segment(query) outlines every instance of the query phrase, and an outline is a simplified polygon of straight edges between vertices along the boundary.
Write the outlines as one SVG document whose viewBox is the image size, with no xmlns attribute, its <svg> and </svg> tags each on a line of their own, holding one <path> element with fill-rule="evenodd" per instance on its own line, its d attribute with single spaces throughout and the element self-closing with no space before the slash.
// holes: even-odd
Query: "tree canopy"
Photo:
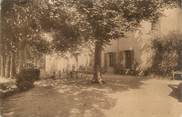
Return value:
<svg viewBox="0 0 182 117">
<path fill-rule="evenodd" d="M 52 31 L 56 32 L 54 37 L 55 47 L 61 49 L 67 45 L 67 47 L 74 47 L 84 40 L 100 41 L 104 44 L 108 44 L 112 39 L 116 39 L 123 36 L 125 32 L 135 29 L 139 26 L 142 20 L 146 20 L 154 22 L 161 16 L 161 14 L 165 7 L 172 6 L 177 1 L 167 0 L 111 0 L 70 0 L 50 0 L 48 1 L 44 0 L 44 7 L 41 7 L 41 15 L 43 28 L 47 31 Z"/>
<path fill-rule="evenodd" d="M 162 9 L 168 5 L 173 5 L 171 4 L 175 2 L 171 0 L 107 0 L 46 0 L 42 0 L 38 1 L 32 0 L 2 0 L 2 31 L 4 36 L 5 34 L 8 40 L 12 42 L 8 44 L 16 45 L 15 42 L 25 40 L 31 42 L 32 40 L 41 37 L 37 35 L 39 35 L 41 31 L 44 32 L 54 32 L 54 39 L 53 41 L 55 49 L 64 51 L 64 50 L 73 48 L 77 48 L 77 45 L 82 44 L 79 42 L 84 42 L 89 40 L 98 41 L 108 44 L 112 38 L 113 39 L 124 36 L 124 33 L 137 27 L 140 23 L 140 21 L 145 20 L 155 21 L 161 14 Z M 11 48 L 16 47 L 10 45 Z"/>
<path fill-rule="evenodd" d="M 51 45 L 52 49 L 63 52 L 68 51 L 72 52 L 78 49 L 87 42 L 91 42 L 95 43 L 95 64 L 94 68 L 96 74 L 100 70 L 101 64 L 101 52 L 104 46 L 110 43 L 111 39 L 117 39 L 125 36 L 125 32 L 136 30 L 142 20 L 146 20 L 151 22 L 155 22 L 161 15 L 164 8 L 173 6 L 180 0 L 38 0 L 40 1 L 32 0 L 2 0 L 2 9 L 1 13 L 2 17 L 2 35 L 3 41 L 8 46 L 3 49 L 9 48 L 7 50 L 14 50 L 19 47 L 23 46 L 27 44 L 31 47 L 38 51 L 43 52 L 48 50 L 49 45 L 46 40 L 41 38 L 41 33 L 52 33 L 53 40 L 51 41 Z"/>
<path fill-rule="evenodd" d="M 2 29 L 1 27 L 2 33 L 2 39 L 5 44 L 6 42 L 7 50 L 12 51 L 17 51 L 18 48 L 24 48 L 23 46 L 29 45 L 38 51 L 45 52 L 47 51 L 47 43 L 41 37 L 41 32 L 40 27 L 36 14 L 37 11 L 35 6 L 33 5 L 31 0 L 28 1 L 24 0 L 13 0 L 15 1 L 9 0 L 3 0 L 1 4 L 2 6 L 1 14 L 2 18 L 1 17 L 2 23 Z"/>
</svg>

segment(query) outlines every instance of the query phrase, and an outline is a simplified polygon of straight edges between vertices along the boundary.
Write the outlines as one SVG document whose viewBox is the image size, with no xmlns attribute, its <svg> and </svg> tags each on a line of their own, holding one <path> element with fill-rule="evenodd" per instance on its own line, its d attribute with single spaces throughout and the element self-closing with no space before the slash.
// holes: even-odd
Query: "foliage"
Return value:
<svg viewBox="0 0 182 117">
<path fill-rule="evenodd" d="M 116 39 L 121 37 L 124 36 L 125 32 L 127 31 L 131 31 L 137 28 L 142 20 L 148 20 L 154 22 L 160 17 L 162 12 L 162 8 L 170 4 L 170 5 L 173 3 L 169 0 L 164 1 L 162 0 L 126 0 L 112 0 L 114 1 L 106 0 L 105 1 L 99 0 L 81 0 L 77 2 L 77 7 L 78 11 L 84 18 L 85 21 L 81 21 L 83 22 L 87 22 L 88 26 L 84 28 L 91 32 L 89 33 L 92 34 L 93 38 L 90 38 L 102 43 L 101 45 L 109 44 L 112 39 Z"/>
<path fill-rule="evenodd" d="M 177 33 L 173 33 L 166 36 L 162 37 L 162 39 L 155 39 L 153 42 L 153 48 L 155 52 L 154 57 L 153 55 L 152 71 L 156 73 L 165 74 L 170 74 L 172 70 L 178 70 L 182 69 L 182 63 L 180 62 L 182 57 L 182 52 L 181 54 L 182 48 L 182 35 Z"/>
<path fill-rule="evenodd" d="M 93 42 L 95 45 L 95 66 L 96 71 L 100 70 L 101 64 L 101 52 L 105 45 L 109 44 L 112 39 L 116 39 L 125 36 L 125 32 L 130 31 L 137 29 L 143 19 L 144 20 L 155 22 L 158 19 L 162 12 L 164 7 L 168 6 L 172 6 L 176 0 L 38 0 L 2 0 L 2 32 L 3 44 L 7 45 L 4 49 L 16 52 L 19 49 L 24 49 L 24 46 L 28 46 L 35 52 L 47 52 L 49 49 L 49 42 L 41 38 L 41 33 L 52 33 L 53 40 L 51 42 L 51 46 L 54 50 L 62 52 L 70 52 L 75 53 L 87 42 Z"/>
<path fill-rule="evenodd" d="M 28 0 L 30 1 L 24 0 L 3 0 L 1 4 L 2 8 L 1 7 L 2 23 L 2 38 L 4 42 L 5 42 L 7 47 L 7 51 L 11 51 L 16 52 L 18 48 L 22 48 L 22 49 L 27 45 L 32 45 L 31 43 L 35 44 L 36 45 L 35 42 L 39 42 L 37 44 L 40 48 L 40 46 L 44 46 L 44 48 L 47 48 L 47 42 L 41 42 L 46 40 L 36 41 L 42 37 L 39 36 L 40 32 L 40 27 L 39 23 L 37 19 L 37 8 L 32 4 L 33 0 Z M 43 50 L 38 48 L 37 46 L 32 46 L 34 50 L 41 51 Z"/>
<path fill-rule="evenodd" d="M 52 49 L 53 49 L 60 52 L 65 52 L 65 54 L 68 50 L 70 52 L 77 51 L 84 40 L 83 39 L 81 36 L 79 27 L 75 25 L 73 21 L 76 21 L 77 18 L 75 18 L 77 14 L 74 10 L 73 8 L 69 8 L 69 1 L 49 1 L 45 0 L 43 5 L 39 9 L 38 19 L 39 19 L 42 31 L 47 32 L 51 32 L 52 34 L 53 40 L 51 41 L 52 43 Z"/>
<path fill-rule="evenodd" d="M 20 72 L 16 77 L 16 83 L 17 87 L 21 90 L 25 90 L 30 88 L 34 86 L 33 85 L 34 81 L 38 80 L 40 76 L 40 70 L 33 68 L 27 68 L 29 69 L 24 69 L 20 71 Z"/>
<path fill-rule="evenodd" d="M 64 51 L 68 50 L 72 51 L 79 48 L 85 41 L 90 40 L 97 41 L 101 41 L 102 45 L 109 43 L 111 39 L 115 39 L 125 35 L 123 32 L 134 29 L 137 25 L 138 27 L 141 20 L 156 20 L 161 14 L 161 9 L 166 3 L 171 4 L 169 0 L 152 0 L 154 1 L 146 0 L 112 0 L 114 1 L 106 0 L 105 1 L 99 0 L 40 0 L 39 2 L 34 0 L 2 0 L 2 24 L 3 37 L 7 40 L 7 44 L 10 44 L 8 48 L 13 48 L 10 50 L 16 50 L 18 42 L 27 43 L 31 43 L 33 40 L 33 44 L 40 41 L 34 41 L 34 39 L 38 39 L 40 32 L 54 32 L 53 48 L 57 50 Z M 47 46 L 47 43 L 39 43 L 38 45 L 44 46 L 44 51 Z M 32 46 L 41 51 L 42 49 Z"/>
<path fill-rule="evenodd" d="M 138 71 L 137 72 L 136 68 L 132 69 L 126 69 L 122 66 L 124 65 L 115 65 L 114 68 L 114 72 L 115 74 L 119 74 L 122 75 L 120 74 L 125 75 L 125 74 L 128 75 L 136 75 Z"/>
<path fill-rule="evenodd" d="M 140 23 L 140 21 L 145 20 L 155 21 L 161 14 L 162 8 L 167 4 L 172 4 L 170 0 L 152 0 L 154 1 L 146 0 L 126 0 L 128 1 L 122 0 L 111 0 L 113 1 L 107 0 L 104 1 L 100 0 L 60 0 L 44 0 L 44 4 L 40 9 L 39 16 L 41 21 L 40 22 L 43 30 L 49 32 L 54 31 L 53 47 L 57 50 L 63 51 L 70 50 L 72 51 L 79 48 L 85 41 L 92 40 L 93 42 L 100 41 L 101 45 L 109 44 L 112 39 L 115 39 L 123 36 L 126 31 L 135 29 Z"/>
</svg>

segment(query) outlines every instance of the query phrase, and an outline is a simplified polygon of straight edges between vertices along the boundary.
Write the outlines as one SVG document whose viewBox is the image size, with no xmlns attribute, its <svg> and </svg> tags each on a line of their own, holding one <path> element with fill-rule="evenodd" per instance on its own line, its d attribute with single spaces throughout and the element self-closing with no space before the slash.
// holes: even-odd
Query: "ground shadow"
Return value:
<svg viewBox="0 0 182 117">
<path fill-rule="evenodd" d="M 180 102 L 182 102 L 181 95 L 180 97 L 180 92 L 179 85 L 175 85 L 169 84 L 168 87 L 170 87 L 172 90 L 170 94 L 168 95 L 174 98 Z"/>
<path fill-rule="evenodd" d="M 67 80 L 69 81 L 65 83 L 68 85 L 76 85 L 76 86 L 81 88 L 84 89 L 90 88 L 105 89 L 109 89 L 112 93 L 117 92 L 125 91 L 131 89 L 136 89 L 140 88 L 140 86 L 144 84 L 143 81 L 143 80 L 147 80 L 141 77 L 133 76 L 125 76 L 117 75 L 119 76 L 113 75 L 109 75 L 107 76 L 103 76 L 103 81 L 104 79 L 105 83 L 101 85 L 99 84 L 97 84 L 91 83 L 91 76 L 87 76 L 87 78 L 83 79 L 79 79 L 73 80 L 75 79 Z"/>
<path fill-rule="evenodd" d="M 141 79 L 135 77 L 129 76 L 109 77 L 104 77 L 106 84 L 102 85 L 96 84 L 91 83 L 90 77 L 84 78 L 70 79 L 48 80 L 42 81 L 38 84 L 32 90 L 14 95 L 5 99 L 3 103 L 3 117 L 61 117 L 103 117 L 105 116 L 103 111 L 113 108 L 117 104 L 117 100 L 108 95 L 113 93 L 126 91 L 130 89 L 135 89 L 139 88 L 143 84 Z"/>
</svg>

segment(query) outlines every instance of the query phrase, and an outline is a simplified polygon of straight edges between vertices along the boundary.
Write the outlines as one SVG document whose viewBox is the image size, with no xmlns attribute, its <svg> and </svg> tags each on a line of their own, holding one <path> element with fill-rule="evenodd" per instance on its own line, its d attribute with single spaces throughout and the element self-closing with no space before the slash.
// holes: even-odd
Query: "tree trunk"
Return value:
<svg viewBox="0 0 182 117">
<path fill-rule="evenodd" d="M 19 59 L 18 57 L 19 61 L 19 70 L 20 72 L 23 68 L 25 63 L 25 51 L 26 47 L 25 49 L 25 43 L 23 42 L 19 42 L 19 54 L 18 52 L 19 56 Z"/>
<path fill-rule="evenodd" d="M 3 54 L 3 55 L 2 59 L 3 57 L 2 64 L 2 76 L 5 77 L 6 71 L 6 55 Z"/>
<path fill-rule="evenodd" d="M 20 70 L 24 69 L 25 61 L 26 61 L 26 57 L 25 48 L 22 48 L 20 51 L 20 57 L 19 55 L 20 62 L 19 60 L 20 64 L 19 62 L 20 65 L 19 70 L 22 71 Z"/>
<path fill-rule="evenodd" d="M 2 56 L 0 54 L 0 76 L 2 76 Z"/>
<path fill-rule="evenodd" d="M 92 82 L 94 83 L 98 83 L 103 84 L 103 82 L 101 72 L 101 61 L 102 47 L 102 43 L 101 43 L 97 41 L 95 44 L 95 48 L 94 59 L 94 67 L 93 65 L 94 69 L 93 67 L 94 72 L 93 73 L 93 77 Z"/>
<path fill-rule="evenodd" d="M 2 77 L 5 77 L 6 65 L 6 54 L 5 50 L 6 52 L 5 48 L 5 44 L 6 46 L 5 40 L 1 38 L 1 49 L 0 47 L 1 51 L 1 55 L 2 61 L 1 65 L 2 63 L 1 67 L 2 71 L 1 69 L 2 75 L 1 73 Z"/>
<path fill-rule="evenodd" d="M 16 64 L 16 73 L 19 73 L 20 69 L 20 49 L 18 48 L 16 53 L 15 55 L 15 59 L 16 61 L 15 60 Z"/>
<path fill-rule="evenodd" d="M 24 60 L 24 51 L 22 50 L 20 50 L 20 59 L 19 57 L 20 61 L 20 72 L 23 68 Z"/>
<path fill-rule="evenodd" d="M 1 28 L 0 30 L 0 36 L 1 34 L 0 41 L 0 76 L 2 76 L 2 57 L 3 45 L 2 37 Z M 0 22 L 0 24 L 1 24 L 1 23 Z"/>
<path fill-rule="evenodd" d="M 11 74 L 11 54 L 8 55 L 7 68 L 7 77 L 9 78 Z"/>
<path fill-rule="evenodd" d="M 16 53 L 14 51 L 12 54 L 12 67 L 11 68 L 12 74 L 11 74 L 13 78 L 15 77 L 16 73 Z"/>
</svg>

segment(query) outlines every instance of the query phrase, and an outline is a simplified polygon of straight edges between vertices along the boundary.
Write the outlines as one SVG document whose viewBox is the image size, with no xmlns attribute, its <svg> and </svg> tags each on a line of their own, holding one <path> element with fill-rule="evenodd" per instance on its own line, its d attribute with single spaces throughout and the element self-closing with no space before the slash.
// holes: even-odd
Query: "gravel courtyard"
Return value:
<svg viewBox="0 0 182 117">
<path fill-rule="evenodd" d="M 2 100 L 2 107 L 0 108 L 2 112 L 2 117 L 182 117 L 182 103 L 178 101 L 176 85 L 180 83 L 179 81 L 175 81 L 156 79 L 149 79 L 141 80 L 140 78 L 125 76 L 106 76 L 105 78 L 106 84 L 103 85 L 91 84 L 88 80 L 82 79 L 70 81 L 64 80 L 44 80 L 37 82 L 35 88 L 25 92 L 17 94 Z"/>
</svg>

